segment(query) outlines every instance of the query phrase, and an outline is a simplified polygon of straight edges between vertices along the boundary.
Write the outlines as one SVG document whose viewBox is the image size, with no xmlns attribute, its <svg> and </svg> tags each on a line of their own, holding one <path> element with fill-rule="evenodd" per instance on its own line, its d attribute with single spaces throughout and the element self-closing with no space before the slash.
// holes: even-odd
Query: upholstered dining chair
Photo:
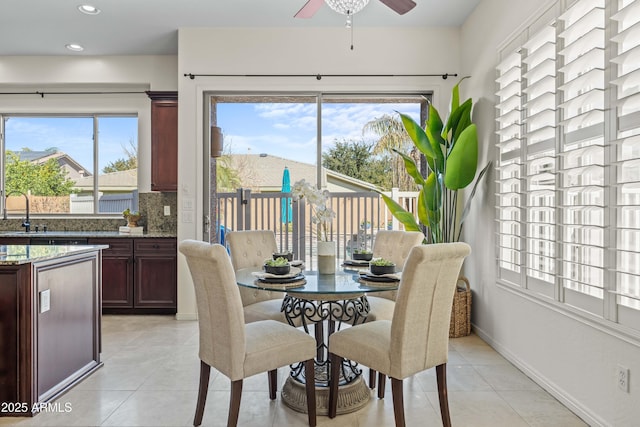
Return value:
<svg viewBox="0 0 640 427">
<path fill-rule="evenodd" d="M 333 333 L 329 339 L 331 371 L 329 405 L 329 417 L 333 418 L 336 414 L 339 369 L 343 358 L 366 365 L 391 378 L 394 411 L 396 427 L 405 427 L 403 400 L 403 379 L 435 366 L 436 370 L 442 422 L 445 427 L 451 426 L 448 404 L 446 380 L 446 366 L 448 354 L 449 326 L 453 297 L 463 260 L 470 252 L 470 247 L 465 242 L 422 245 L 413 247 L 405 264 L 397 296 L 392 320 L 379 320 L 358 325 Z M 384 389 L 384 382 L 381 375 L 378 394 L 381 398 L 380 388 Z"/>
<path fill-rule="evenodd" d="M 273 231 L 265 230 L 251 230 L 247 231 L 235 231 L 226 233 L 226 242 L 230 252 L 232 264 L 235 271 L 244 268 L 261 268 L 265 260 L 272 257 L 273 253 L 278 251 L 275 235 Z M 281 310 L 283 299 L 283 294 L 269 291 L 241 287 L 240 292 L 244 312 L 245 324 L 261 320 L 275 320 L 286 323 L 285 316 Z"/>
<path fill-rule="evenodd" d="M 384 258 L 393 261 L 396 265 L 398 269 L 402 269 L 411 250 L 415 246 L 422 244 L 424 236 L 421 232 L 413 231 L 385 230 L 380 230 L 377 233 L 373 243 L 372 252 L 374 258 Z M 378 292 L 367 296 L 370 308 L 369 312 L 367 315 L 367 321 L 384 320 L 392 320 L 397 291 L 388 291 L 386 292 Z M 373 389 L 376 385 L 376 371 L 370 368 L 369 375 L 369 386 Z"/>
<path fill-rule="evenodd" d="M 309 426 L 316 426 L 314 358 L 316 354 L 316 344 L 314 338 L 302 331 L 274 320 L 264 320 L 245 324 L 241 299 L 234 271 L 226 249 L 221 245 L 192 240 L 180 242 L 179 251 L 185 255 L 195 288 L 199 328 L 199 356 L 201 360 L 200 381 L 194 426 L 201 425 L 206 400 L 211 366 L 231 380 L 230 403 L 227 426 L 237 426 L 241 398 L 243 379 L 261 372 L 268 372 L 270 399 L 276 399 L 277 368 L 304 361 L 306 384 L 306 392 Z"/>
<path fill-rule="evenodd" d="M 372 248 L 373 258 L 384 258 L 394 262 L 400 271 L 403 267 L 410 252 L 413 247 L 421 244 L 424 239 L 424 235 L 420 232 L 415 231 L 379 230 L 375 237 Z M 395 304 L 396 291 L 390 291 L 386 292 L 378 292 L 367 297 L 370 305 L 370 310 L 367 316 L 367 321 L 372 321 L 382 319 L 391 320 Z"/>
</svg>

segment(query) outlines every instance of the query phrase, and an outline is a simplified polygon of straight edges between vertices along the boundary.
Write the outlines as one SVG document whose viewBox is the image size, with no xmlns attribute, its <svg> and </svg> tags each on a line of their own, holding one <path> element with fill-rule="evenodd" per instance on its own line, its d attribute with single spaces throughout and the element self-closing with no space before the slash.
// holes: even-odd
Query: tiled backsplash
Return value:
<svg viewBox="0 0 640 427">
<path fill-rule="evenodd" d="M 145 226 L 145 232 L 177 234 L 177 193 L 169 193 L 153 192 L 153 193 L 139 193 L 139 209 L 142 215 L 139 225 Z M 46 225 L 48 230 L 53 231 L 117 231 L 120 226 L 126 225 L 126 220 L 120 216 L 116 218 L 55 218 L 51 217 L 39 219 L 37 214 L 33 214 L 31 220 L 31 227 L 33 232 L 37 224 L 42 232 L 42 226 Z M 0 231 L 23 231 L 21 218 L 12 218 L 4 221 L 0 220 Z M 164 216 L 164 206 L 170 206 L 170 216 Z"/>
</svg>

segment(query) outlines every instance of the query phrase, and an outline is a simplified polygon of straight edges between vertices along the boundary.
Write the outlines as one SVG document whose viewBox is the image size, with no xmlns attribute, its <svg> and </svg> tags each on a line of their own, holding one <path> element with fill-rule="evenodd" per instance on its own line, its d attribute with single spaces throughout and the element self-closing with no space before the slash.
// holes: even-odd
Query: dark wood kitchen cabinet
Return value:
<svg viewBox="0 0 640 427">
<path fill-rule="evenodd" d="M 147 91 L 148 96 L 151 100 L 151 191 L 177 191 L 178 121 L 178 99 L 177 92 L 169 91 Z"/>
<path fill-rule="evenodd" d="M 104 244 L 110 247 L 102 251 L 102 308 L 118 308 L 133 309 L 133 284 L 134 280 L 133 269 L 134 264 L 133 251 L 133 239 L 125 238 L 115 238 L 111 239 L 89 239 L 89 244 Z"/>
<path fill-rule="evenodd" d="M 177 310 L 177 239 L 165 239 L 145 238 L 134 240 L 134 266 L 135 271 L 134 290 L 134 307 L 138 308 L 161 309 L 173 309 L 173 314 Z"/>
<path fill-rule="evenodd" d="M 102 268 L 102 285 L 103 291 L 102 306 L 104 314 L 175 314 L 177 309 L 177 240 L 173 238 L 91 238 L 88 244 L 109 244 L 109 249 L 103 251 Z"/>
</svg>

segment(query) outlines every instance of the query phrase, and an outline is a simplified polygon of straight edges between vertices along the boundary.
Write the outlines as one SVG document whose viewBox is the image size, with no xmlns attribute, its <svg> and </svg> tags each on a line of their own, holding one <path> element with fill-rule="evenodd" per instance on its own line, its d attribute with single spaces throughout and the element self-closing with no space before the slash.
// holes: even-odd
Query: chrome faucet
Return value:
<svg viewBox="0 0 640 427">
<path fill-rule="evenodd" d="M 24 196 L 26 205 L 26 217 L 21 226 L 25 228 L 25 232 L 28 233 L 31 231 L 30 227 L 31 227 L 30 223 L 29 212 L 29 200 L 28 196 L 24 193 L 17 191 L 11 191 L 5 195 L 5 200 L 3 214 L 3 219 L 6 220 L 7 218 L 7 210 L 6 205 L 7 199 L 10 195 L 15 194 L 19 194 Z"/>
</svg>

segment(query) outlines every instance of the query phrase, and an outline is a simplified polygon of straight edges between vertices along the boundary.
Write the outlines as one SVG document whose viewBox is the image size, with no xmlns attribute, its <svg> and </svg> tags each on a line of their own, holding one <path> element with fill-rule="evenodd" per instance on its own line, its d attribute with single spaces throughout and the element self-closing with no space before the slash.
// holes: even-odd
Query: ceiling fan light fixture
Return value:
<svg viewBox="0 0 640 427">
<path fill-rule="evenodd" d="M 333 10 L 341 14 L 349 16 L 353 15 L 361 11 L 369 2 L 369 0 L 325 0 L 326 4 Z"/>
</svg>

